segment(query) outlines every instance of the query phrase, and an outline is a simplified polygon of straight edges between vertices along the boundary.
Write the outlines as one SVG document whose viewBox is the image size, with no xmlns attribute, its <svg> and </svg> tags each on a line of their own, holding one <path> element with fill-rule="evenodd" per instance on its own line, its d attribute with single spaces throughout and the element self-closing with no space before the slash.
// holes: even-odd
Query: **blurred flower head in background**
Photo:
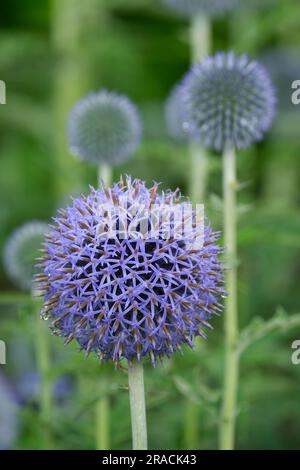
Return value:
<svg viewBox="0 0 300 470">
<path fill-rule="evenodd" d="M 49 228 L 46 223 L 37 221 L 30 221 L 15 230 L 7 241 L 4 247 L 3 260 L 5 269 L 8 276 L 15 284 L 17 286 L 23 290 L 30 291 L 32 287 L 32 282 L 34 274 L 36 271 L 35 266 L 41 244 Z"/>
<path fill-rule="evenodd" d="M 97 93 L 91 93 L 79 101 L 71 110 L 68 127 L 69 144 L 71 152 L 81 159 L 89 161 L 95 164 L 99 164 L 103 163 L 111 165 L 117 165 L 125 161 L 132 156 L 140 144 L 142 128 L 140 117 L 136 107 L 127 97 L 106 91 L 101 91 Z"/>
<path fill-rule="evenodd" d="M 184 142 L 188 140 L 189 135 L 185 130 L 183 125 L 184 117 L 182 112 L 183 110 L 182 101 L 181 103 L 182 97 L 181 89 L 180 85 L 176 85 L 171 91 L 169 96 L 166 101 L 165 108 L 165 118 L 167 130 L 169 135 L 175 140 Z"/>
<path fill-rule="evenodd" d="M 206 15 L 213 16 L 217 16 L 221 15 L 237 6 L 240 0 L 163 0 L 163 2 L 178 13 L 182 15 L 190 17 L 198 13 L 202 13 Z"/>
<path fill-rule="evenodd" d="M 226 146 L 232 146 L 238 149 L 246 148 L 254 142 L 261 140 L 271 126 L 275 115 L 276 103 L 275 89 L 266 69 L 256 61 L 252 61 L 245 55 L 237 56 L 232 52 L 227 53 L 219 53 L 212 57 L 208 57 L 201 63 L 193 67 L 184 79 L 182 87 L 182 100 L 185 117 L 184 125 L 193 138 L 200 140 L 203 145 L 218 151 L 224 150 Z"/>
<path fill-rule="evenodd" d="M 39 397 L 41 390 L 41 380 L 38 372 L 34 370 L 23 373 L 18 381 L 18 390 L 20 394 L 22 402 L 25 404 L 34 404 L 39 402 Z M 55 382 L 53 386 L 53 396 L 57 405 L 65 402 L 68 398 L 72 392 L 74 388 L 74 384 L 71 377 L 67 375 L 65 375 L 58 378 Z"/>
<path fill-rule="evenodd" d="M 18 434 L 19 427 L 18 410 L 18 401 L 13 390 L 11 385 L 4 375 L 0 374 L 0 450 L 9 449 L 13 447 Z"/>
<path fill-rule="evenodd" d="M 184 235 L 179 239 L 172 238 L 166 239 L 161 235 L 142 239 L 138 237 L 124 237 L 124 220 L 131 226 L 138 227 L 141 223 L 152 224 L 146 211 L 154 205 L 170 208 L 177 206 L 182 209 L 181 197 L 177 191 L 159 194 L 157 183 L 149 190 L 142 181 L 127 177 L 126 182 L 122 179 L 111 188 L 105 188 L 74 200 L 73 206 L 60 212 L 55 225 L 48 235 L 45 249 L 44 274 L 37 276 L 38 289 L 45 297 L 43 316 L 51 321 L 51 327 L 54 333 L 65 338 L 66 342 L 75 339 L 86 352 L 94 351 L 104 360 L 111 359 L 117 363 L 123 358 L 131 360 L 150 356 L 153 366 L 157 357 L 169 356 L 184 344 L 192 347 L 195 336 L 205 336 L 204 330 L 209 327 L 208 320 L 222 310 L 221 299 L 224 294 L 222 265 L 218 259 L 220 248 L 217 244 L 219 234 L 212 231 L 208 225 L 204 230 L 204 245 L 198 249 L 193 248 L 193 242 L 197 234 L 198 227 L 187 225 Z M 125 212 L 116 221 L 116 233 L 113 237 L 99 234 L 99 225 L 106 227 L 107 212 L 116 210 L 122 198 L 126 198 Z"/>
</svg>

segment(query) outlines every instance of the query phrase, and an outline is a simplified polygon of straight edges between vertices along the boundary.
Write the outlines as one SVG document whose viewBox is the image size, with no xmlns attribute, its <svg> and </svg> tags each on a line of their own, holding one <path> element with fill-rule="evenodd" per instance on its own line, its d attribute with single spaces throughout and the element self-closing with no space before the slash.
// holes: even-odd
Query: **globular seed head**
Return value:
<svg viewBox="0 0 300 470">
<path fill-rule="evenodd" d="M 10 279 L 20 288 L 26 291 L 30 291 L 32 288 L 33 276 L 37 271 L 35 267 L 37 258 L 43 255 L 39 255 L 39 249 L 41 249 L 41 244 L 49 228 L 47 223 L 36 221 L 30 221 L 15 230 L 8 239 L 4 247 L 3 260 L 5 269 Z"/>
<path fill-rule="evenodd" d="M 54 333 L 64 338 L 66 343 L 76 340 L 82 349 L 88 353 L 94 350 L 102 360 L 111 360 L 117 363 L 124 358 L 130 361 L 149 357 L 154 366 L 157 358 L 169 356 L 183 344 L 192 346 L 195 336 L 202 336 L 210 319 L 222 310 L 221 301 L 224 294 L 223 283 L 223 271 L 219 256 L 221 250 L 217 243 L 219 234 L 212 231 L 208 225 L 203 230 L 203 244 L 194 246 L 199 227 L 185 218 L 185 230 L 176 238 L 173 231 L 183 216 L 184 204 L 178 191 L 160 193 L 157 184 L 149 188 L 141 181 L 128 177 L 110 188 L 106 187 L 74 200 L 73 205 L 67 209 L 64 217 L 57 217 L 47 239 L 45 260 L 43 264 L 44 278 L 37 278 L 38 290 L 43 291 L 45 300 L 43 314 L 47 316 Z M 171 233 L 166 234 L 168 227 Z"/>
<path fill-rule="evenodd" d="M 187 17 L 191 17 L 198 13 L 202 13 L 209 16 L 219 16 L 229 11 L 238 5 L 239 0 L 163 0 L 165 4 L 171 8 L 176 12 L 182 15 Z"/>
<path fill-rule="evenodd" d="M 142 128 L 141 121 L 136 106 L 125 96 L 104 90 L 97 93 L 91 93 L 75 104 L 70 114 L 68 126 L 68 132 L 69 144 L 71 152 L 80 159 L 89 161 L 95 164 L 105 163 L 113 166 L 122 163 L 132 156 L 140 144 Z"/>
<path fill-rule="evenodd" d="M 184 79 L 182 87 L 182 100 L 185 116 L 184 126 L 191 135 L 205 146 L 218 151 L 223 151 L 227 145 L 239 149 L 248 147 L 254 142 L 261 140 L 271 126 L 275 115 L 276 99 L 274 86 L 265 68 L 256 61 L 252 61 L 245 55 L 237 56 L 232 52 L 227 53 L 219 53 L 214 56 L 205 58 L 201 63 L 193 67 Z"/>
</svg>

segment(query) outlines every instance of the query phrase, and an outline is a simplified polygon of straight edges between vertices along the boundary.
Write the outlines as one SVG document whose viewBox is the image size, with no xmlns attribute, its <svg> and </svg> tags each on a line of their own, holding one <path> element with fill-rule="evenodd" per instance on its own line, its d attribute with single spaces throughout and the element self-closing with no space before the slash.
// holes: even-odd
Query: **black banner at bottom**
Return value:
<svg viewBox="0 0 300 470">
<path fill-rule="evenodd" d="M 147 451 L 79 451 L 73 450 L 67 451 L 63 450 L 59 451 L 29 451 L 18 450 L 14 451 L 2 451 L 0 455 L 1 464 L 5 463 L 26 465 L 43 464 L 54 464 L 89 465 L 91 464 L 100 465 L 104 468 L 108 466 L 121 466 L 132 469 L 147 465 L 150 466 L 157 465 L 161 466 L 166 465 L 171 466 L 178 465 L 184 467 L 191 467 L 205 463 L 221 463 L 239 460 L 244 463 L 247 458 L 247 464 L 256 462 L 269 464 L 274 460 L 278 464 L 281 460 L 286 464 L 288 451 L 248 451 L 250 450 L 229 452 L 219 451 L 157 451 L 153 450 Z"/>
</svg>

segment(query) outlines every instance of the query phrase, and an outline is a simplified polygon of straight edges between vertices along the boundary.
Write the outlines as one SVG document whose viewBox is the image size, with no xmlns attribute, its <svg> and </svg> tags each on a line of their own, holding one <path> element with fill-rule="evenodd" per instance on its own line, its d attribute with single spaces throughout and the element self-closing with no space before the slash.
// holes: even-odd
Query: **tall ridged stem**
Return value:
<svg viewBox="0 0 300 470">
<path fill-rule="evenodd" d="M 66 125 L 70 110 L 76 101 L 91 88 L 93 81 L 92 71 L 94 59 L 93 53 L 88 48 L 84 46 L 87 36 L 99 39 L 99 33 L 102 29 L 104 22 L 105 11 L 100 0 L 83 1 L 79 0 L 52 0 L 52 23 L 51 32 L 53 48 L 57 58 L 53 91 L 54 126 L 53 131 L 57 170 L 56 175 L 55 189 L 58 200 L 75 189 L 81 188 L 82 178 L 82 165 L 69 155 L 66 133 Z"/>
<path fill-rule="evenodd" d="M 38 300 L 34 299 L 35 304 L 36 316 L 35 320 L 36 326 L 35 342 L 36 348 L 36 359 L 37 367 L 40 379 L 40 412 L 43 429 L 42 433 L 44 438 L 44 444 L 47 448 L 51 448 L 51 434 L 49 431 L 52 415 L 52 381 L 50 377 L 51 365 L 51 355 L 49 341 L 49 334 L 47 326 L 40 316 L 41 303 Z"/>
<path fill-rule="evenodd" d="M 203 203 L 205 195 L 207 181 L 208 165 L 208 156 L 207 151 L 196 142 L 190 142 L 190 163 L 191 167 L 190 174 L 190 191 L 191 199 L 193 203 Z"/>
<path fill-rule="evenodd" d="M 234 448 L 237 395 L 239 359 L 237 350 L 238 328 L 237 289 L 237 247 L 236 192 L 237 185 L 236 174 L 236 158 L 235 151 L 230 147 L 225 149 L 223 157 L 223 181 L 224 203 L 224 232 L 226 252 L 228 261 L 228 267 L 226 275 L 226 287 L 228 296 L 226 301 L 225 322 L 225 354 L 223 407 L 220 434 L 220 448 L 223 450 L 230 450 Z"/>
<path fill-rule="evenodd" d="M 190 196 L 193 203 L 204 203 L 208 172 L 208 155 L 206 150 L 198 142 L 190 142 Z M 197 64 L 206 56 L 210 53 L 211 45 L 211 26 L 209 18 L 205 15 L 200 13 L 193 17 L 191 21 L 190 32 L 191 60 L 193 64 Z M 199 424 L 198 420 L 199 412 L 199 405 L 187 399 L 185 406 L 185 420 L 184 429 L 185 445 L 187 449 L 195 449 L 195 444 L 199 445 Z"/>
<path fill-rule="evenodd" d="M 146 412 L 145 402 L 144 381 L 143 366 L 141 362 L 135 361 L 128 365 L 128 374 L 129 388 L 130 404 L 131 416 L 132 432 L 133 450 L 147 450 L 147 435 Z"/>
<path fill-rule="evenodd" d="M 109 396 L 103 395 L 97 402 L 95 406 L 96 426 L 96 450 L 109 450 L 110 446 L 110 431 L 109 433 L 110 425 L 109 427 L 110 419 L 110 401 Z M 111 167 L 107 164 L 104 163 L 98 166 L 98 184 L 100 188 L 103 182 L 105 186 L 110 186 L 112 182 L 112 171 Z"/>
<path fill-rule="evenodd" d="M 190 190 L 191 200 L 195 203 L 203 203 L 206 187 L 208 167 L 208 158 L 207 151 L 197 143 L 191 143 L 190 146 L 191 166 L 190 171 Z M 191 59 L 193 64 L 200 62 L 204 57 L 210 53 L 211 45 L 211 27 L 209 18 L 202 14 L 197 14 L 191 21 L 190 33 L 191 55 Z"/>
<path fill-rule="evenodd" d="M 110 405 L 109 396 L 102 396 L 98 401 L 95 408 L 96 418 L 96 450 L 109 450 L 110 446 L 109 441 L 110 441 L 109 432 L 109 425 Z"/>
<path fill-rule="evenodd" d="M 100 188 L 101 186 L 101 185 L 102 180 L 105 185 L 106 186 L 110 186 L 112 182 L 112 170 L 111 166 L 105 163 L 101 164 L 100 164 L 98 168 L 98 183 Z"/>
<path fill-rule="evenodd" d="M 192 63 L 195 64 L 201 61 L 204 57 L 210 53 L 211 45 L 211 26 L 209 18 L 203 14 L 199 13 L 193 17 L 191 21 L 190 35 L 191 51 L 191 55 Z"/>
</svg>

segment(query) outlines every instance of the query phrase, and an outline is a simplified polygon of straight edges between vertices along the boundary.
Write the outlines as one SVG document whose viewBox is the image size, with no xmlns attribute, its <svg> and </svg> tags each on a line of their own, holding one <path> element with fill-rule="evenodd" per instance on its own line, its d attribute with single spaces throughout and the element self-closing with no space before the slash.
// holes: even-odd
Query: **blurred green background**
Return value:
<svg viewBox="0 0 300 470">
<path fill-rule="evenodd" d="M 115 179 L 123 172 L 150 182 L 161 181 L 163 186 L 188 192 L 188 148 L 168 138 L 164 121 L 164 103 L 172 87 L 190 67 L 188 22 L 175 16 L 157 0 L 11 0 L 1 3 L 0 34 L 0 79 L 5 81 L 7 89 L 7 105 L 0 105 L 0 248 L 13 230 L 28 220 L 49 221 L 59 207 L 67 203 L 70 195 L 88 191 L 88 184 L 96 185 L 96 171 L 87 164 L 76 162 L 68 151 L 65 133 L 68 112 L 77 99 L 89 91 L 104 88 L 126 94 L 138 105 L 144 121 L 143 144 L 132 160 L 114 170 Z M 291 342 L 300 337 L 300 327 L 290 325 L 291 315 L 300 313 L 300 166 L 299 151 L 300 108 L 290 104 L 291 82 L 300 78 L 300 10 L 298 0 L 252 1 L 250 8 L 240 8 L 213 24 L 214 50 L 245 52 L 267 64 L 278 87 L 279 111 L 274 127 L 263 142 L 238 155 L 238 174 L 242 185 L 239 194 L 239 297 L 241 330 L 251 324 L 243 335 L 251 343 L 242 354 L 237 423 L 237 447 L 243 449 L 300 449 L 300 367 L 291 363 Z M 109 366 L 100 366 L 95 358 L 86 359 L 73 347 L 64 347 L 58 338 L 50 338 L 53 365 L 50 379 L 58 390 L 50 421 L 44 424 L 39 413 L 38 396 L 40 392 L 34 349 L 36 307 L 10 283 L 0 263 L 0 338 L 7 344 L 7 364 L 0 367 L 0 448 L 31 449 L 45 448 L 44 429 L 46 425 L 48 445 L 58 449 L 94 449 L 96 445 L 94 428 L 96 419 L 95 406 L 100 394 L 109 397 L 110 409 L 109 446 L 114 449 L 130 449 L 131 439 L 126 373 Z M 214 322 L 215 329 L 195 352 L 185 350 L 184 355 L 176 355 L 163 367 L 145 367 L 150 449 L 217 449 L 219 417 L 222 395 L 223 344 L 222 317 Z M 215 229 L 222 227 L 221 156 L 211 155 L 206 211 Z"/>
</svg>

